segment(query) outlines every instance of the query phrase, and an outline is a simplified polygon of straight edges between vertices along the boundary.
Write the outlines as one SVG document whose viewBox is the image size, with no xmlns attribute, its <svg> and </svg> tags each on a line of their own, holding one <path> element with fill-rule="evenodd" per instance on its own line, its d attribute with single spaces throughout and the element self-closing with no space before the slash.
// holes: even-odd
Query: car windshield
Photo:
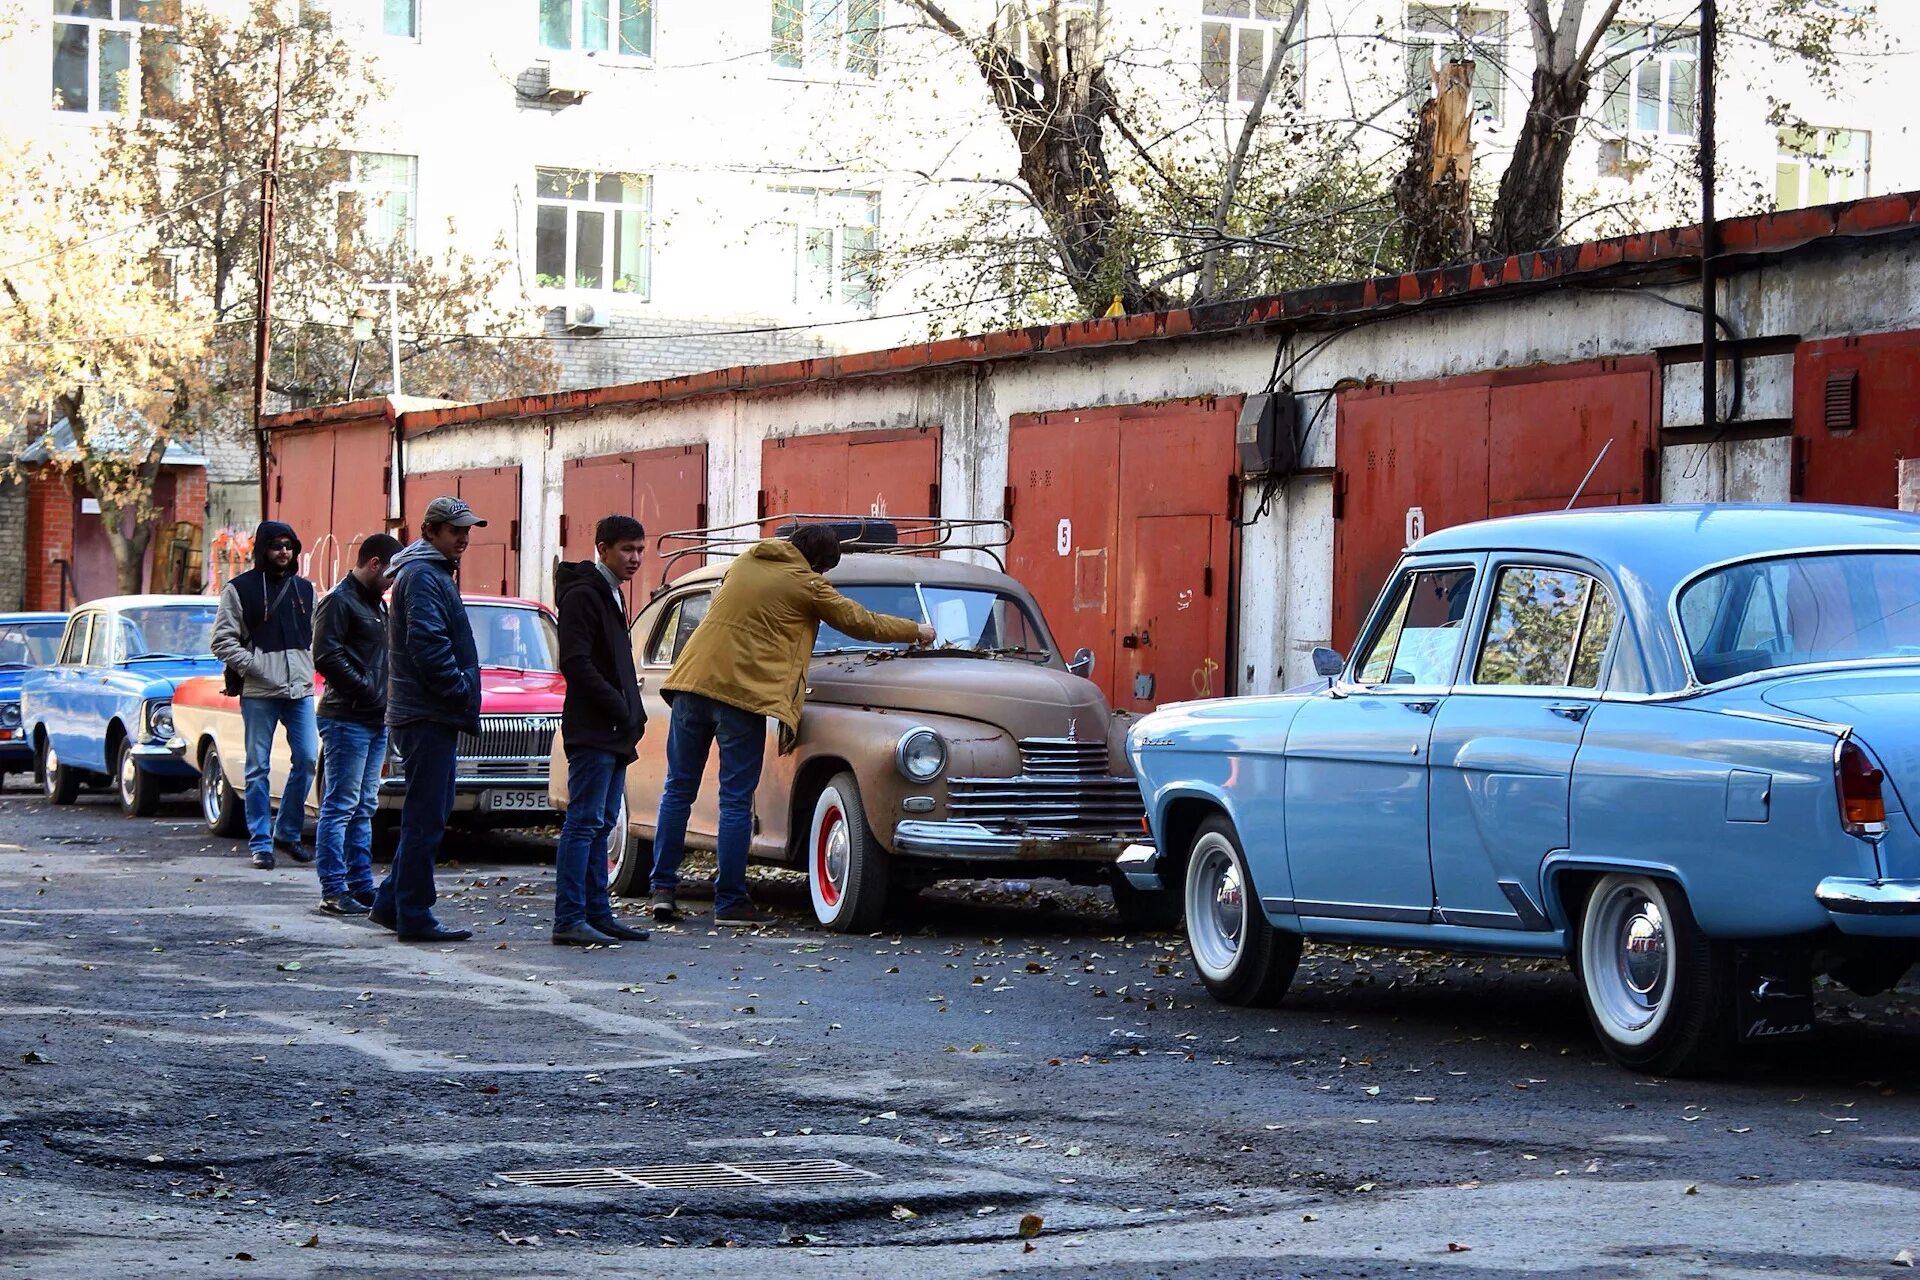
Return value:
<svg viewBox="0 0 1920 1280">
<path fill-rule="evenodd" d="M 209 600 L 203 603 L 125 608 L 119 612 L 119 639 L 116 657 L 119 662 L 176 657 L 185 658 L 211 656 L 211 638 L 217 610 L 216 602 Z"/>
<path fill-rule="evenodd" d="M 839 588 L 844 595 L 873 612 L 929 623 L 936 629 L 938 646 L 981 652 L 1017 652 L 1042 656 L 1048 652 L 1045 635 L 1025 605 L 1014 597 L 985 588 L 967 588 L 910 583 L 850 585 Z M 815 653 L 852 649 L 883 649 L 897 646 L 854 639 L 823 623 L 816 640 Z"/>
<path fill-rule="evenodd" d="M 1709 684 L 1759 670 L 1880 658 L 1920 658 L 1920 553 L 1878 551 L 1797 555 L 1737 564 L 1705 575 L 1685 588 L 1678 599 L 1681 625 L 1696 677 Z"/>
<path fill-rule="evenodd" d="M 63 618 L 45 621 L 0 623 L 0 667 L 34 667 L 53 664 L 56 660 L 59 642 L 65 625 Z"/>
<path fill-rule="evenodd" d="M 557 631 L 554 623 L 543 611 L 526 606 L 467 603 L 466 610 L 474 636 L 480 665 L 543 672 L 557 672 Z"/>
</svg>

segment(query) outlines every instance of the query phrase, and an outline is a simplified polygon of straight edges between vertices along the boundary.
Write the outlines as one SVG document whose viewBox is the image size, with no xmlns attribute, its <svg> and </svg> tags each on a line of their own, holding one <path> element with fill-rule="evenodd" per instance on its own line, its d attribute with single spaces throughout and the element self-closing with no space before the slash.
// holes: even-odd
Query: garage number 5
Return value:
<svg viewBox="0 0 1920 1280">
<path fill-rule="evenodd" d="M 1070 519 L 1064 518 L 1058 522 L 1056 537 L 1056 548 L 1058 555 L 1064 557 L 1070 555 L 1072 544 L 1072 528 Z"/>
</svg>

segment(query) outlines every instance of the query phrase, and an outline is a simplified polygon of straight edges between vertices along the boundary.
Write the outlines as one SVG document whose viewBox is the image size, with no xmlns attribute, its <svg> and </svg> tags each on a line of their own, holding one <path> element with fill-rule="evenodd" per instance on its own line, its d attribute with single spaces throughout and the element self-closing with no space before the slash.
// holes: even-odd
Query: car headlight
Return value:
<svg viewBox="0 0 1920 1280">
<path fill-rule="evenodd" d="M 158 702 L 150 705 L 148 716 L 149 736 L 164 740 L 172 738 L 176 732 L 170 702 Z"/>
<path fill-rule="evenodd" d="M 942 737 L 930 727 L 915 727 L 902 736 L 896 747 L 896 763 L 901 773 L 910 780 L 919 783 L 928 783 L 940 775 L 947 763 L 947 747 Z"/>
<path fill-rule="evenodd" d="M 21 703 L 17 702 L 0 703 L 0 728 L 19 728 L 22 723 Z"/>
</svg>

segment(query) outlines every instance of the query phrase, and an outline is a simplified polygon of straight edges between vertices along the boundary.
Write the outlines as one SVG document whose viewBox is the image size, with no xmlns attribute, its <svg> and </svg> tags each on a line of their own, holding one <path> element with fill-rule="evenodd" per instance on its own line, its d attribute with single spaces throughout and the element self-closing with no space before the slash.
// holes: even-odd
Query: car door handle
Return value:
<svg viewBox="0 0 1920 1280">
<path fill-rule="evenodd" d="M 1437 705 L 1437 700 L 1408 700 L 1401 704 L 1408 709 L 1422 715 L 1431 714 Z"/>
<path fill-rule="evenodd" d="M 1547 709 L 1554 714 L 1576 723 L 1581 722 L 1591 712 L 1591 706 L 1586 704 L 1550 704 Z"/>
</svg>

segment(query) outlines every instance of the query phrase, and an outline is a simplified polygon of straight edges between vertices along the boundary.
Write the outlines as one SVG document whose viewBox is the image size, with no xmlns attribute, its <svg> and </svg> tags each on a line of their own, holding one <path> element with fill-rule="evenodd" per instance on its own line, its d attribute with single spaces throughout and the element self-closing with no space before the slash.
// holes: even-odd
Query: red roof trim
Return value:
<svg viewBox="0 0 1920 1280">
<path fill-rule="evenodd" d="M 1506 258 L 1336 284 L 1180 310 L 1035 326 L 878 350 L 765 365 L 741 366 L 639 383 L 552 393 L 404 413 L 399 416 L 406 435 L 479 422 L 573 414 L 727 394 L 772 391 L 860 377 L 897 375 L 972 363 L 1021 359 L 1040 354 L 1093 350 L 1192 335 L 1238 332 L 1281 323 L 1312 328 L 1363 314 L 1490 299 L 1504 293 L 1577 283 L 1582 277 L 1624 275 L 1697 262 L 1702 241 L 1698 225 L 1584 243 Z M 1725 258 L 1783 253 L 1823 239 L 1920 230 L 1920 191 L 1833 205 L 1726 220 L 1718 225 Z M 274 416 L 265 424 L 275 431 L 386 415 L 385 399 L 322 407 Z"/>
</svg>

